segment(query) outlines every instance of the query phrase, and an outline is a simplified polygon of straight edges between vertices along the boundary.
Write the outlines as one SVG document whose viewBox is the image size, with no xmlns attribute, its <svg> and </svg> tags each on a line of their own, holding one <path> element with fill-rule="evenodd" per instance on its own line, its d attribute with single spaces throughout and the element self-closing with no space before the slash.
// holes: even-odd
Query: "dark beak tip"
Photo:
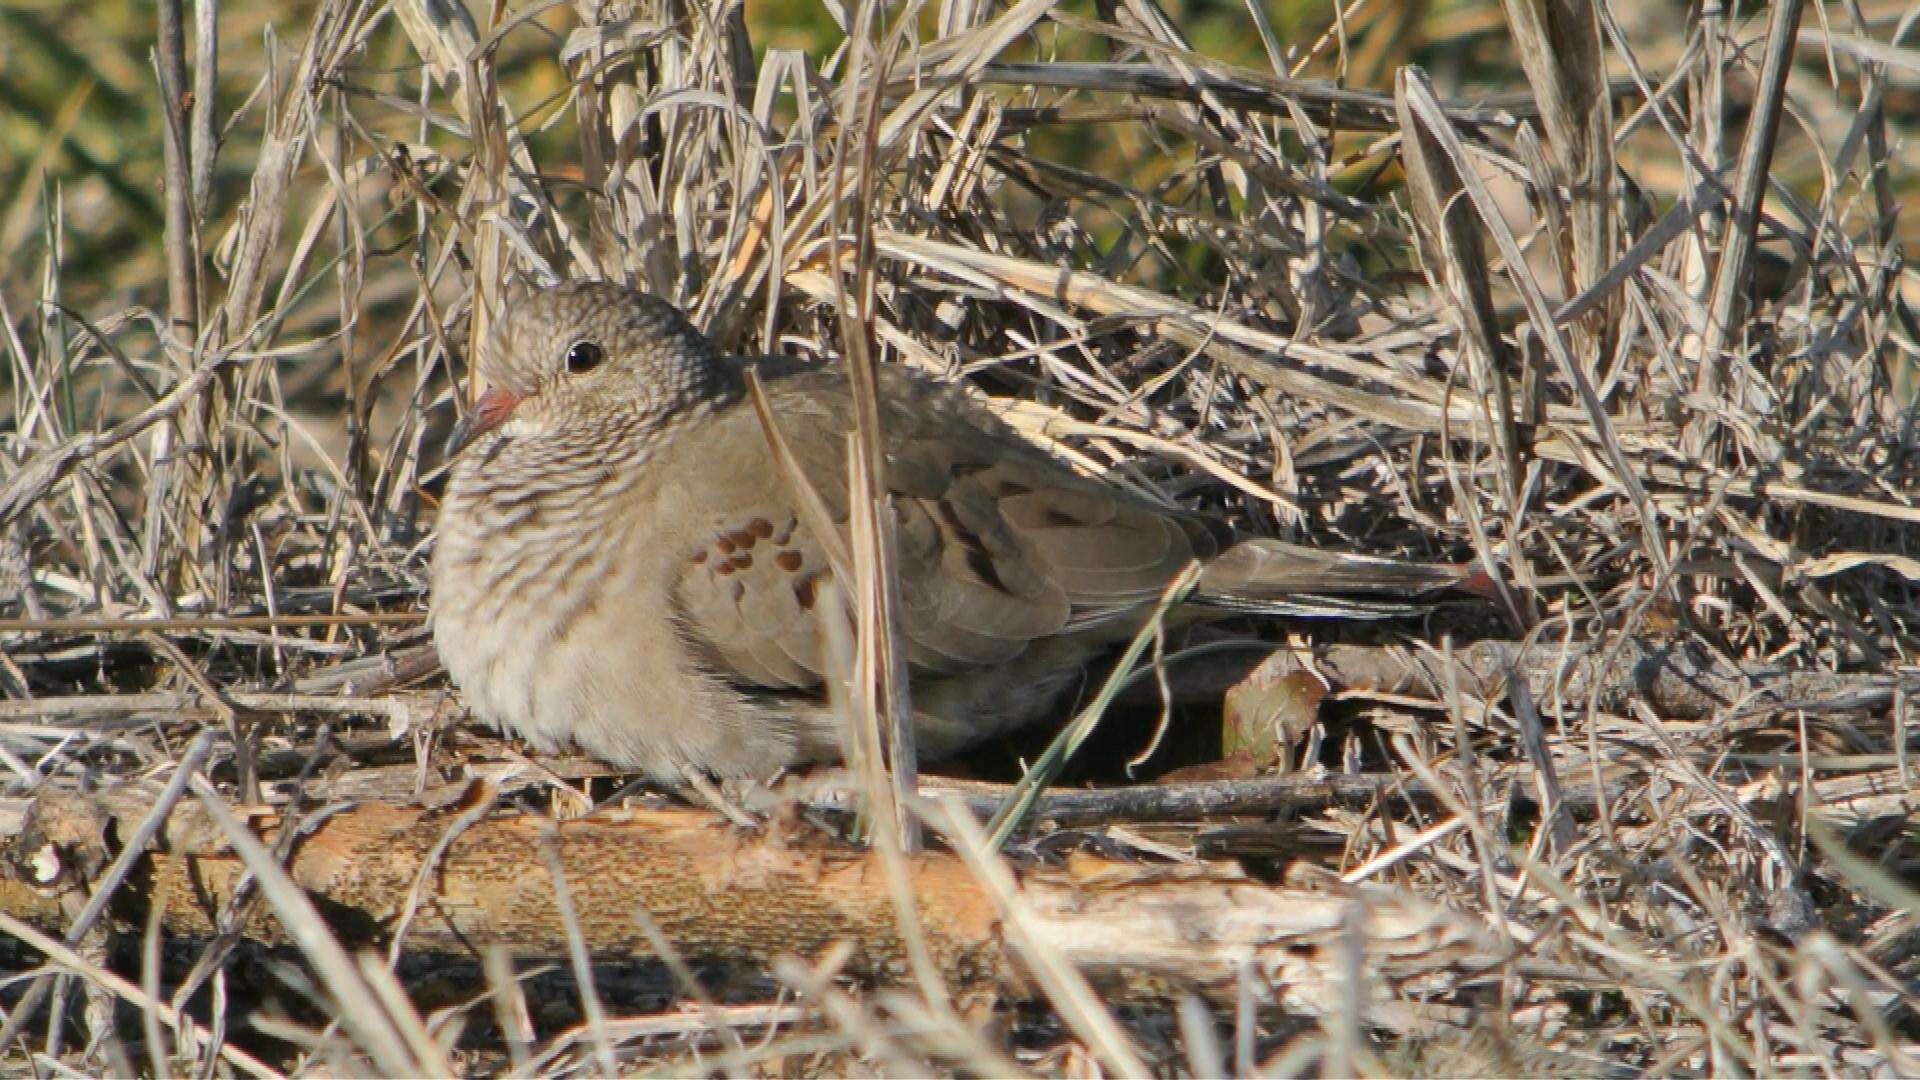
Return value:
<svg viewBox="0 0 1920 1080">
<path fill-rule="evenodd" d="M 470 413 L 467 417 L 461 419 L 448 435 L 444 448 L 444 459 L 450 462 L 456 459 L 474 439 L 478 433 L 476 429 L 475 414 Z"/>
<path fill-rule="evenodd" d="M 518 396 L 496 387 L 488 389 L 473 405 L 467 415 L 458 422 L 448 438 L 446 449 L 446 459 L 451 461 L 480 436 L 499 427 L 511 417 L 520 400 Z"/>
</svg>

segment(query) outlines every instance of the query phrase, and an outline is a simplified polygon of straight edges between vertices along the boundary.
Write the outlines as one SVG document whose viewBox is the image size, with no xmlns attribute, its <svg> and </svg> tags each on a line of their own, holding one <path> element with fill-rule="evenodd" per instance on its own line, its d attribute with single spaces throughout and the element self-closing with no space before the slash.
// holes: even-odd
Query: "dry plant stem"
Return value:
<svg viewBox="0 0 1920 1080">
<path fill-rule="evenodd" d="M 448 848 L 461 832 L 477 823 L 493 810 L 499 798 L 498 789 L 484 783 L 467 792 L 472 804 L 462 811 L 447 827 L 443 835 L 428 852 L 421 870 L 407 896 L 405 904 L 391 934 L 392 940 L 388 949 L 387 962 L 389 969 L 398 966 L 409 927 L 417 914 L 428 883 Z M 303 774 L 301 788 L 306 789 Z M 542 857 L 548 853 L 543 846 Z"/>
<path fill-rule="evenodd" d="M 1523 534 L 1522 466 L 1520 444 L 1507 372 L 1513 361 L 1494 310 L 1490 276 L 1470 202 L 1463 196 L 1461 180 L 1431 134 L 1414 121 L 1403 87 L 1396 95 L 1396 112 L 1401 125 L 1402 150 L 1423 262 L 1453 300 L 1449 307 L 1458 329 L 1474 385 L 1485 407 L 1484 426 L 1492 434 L 1502 498 L 1507 510 L 1507 534 L 1511 541 Z M 1493 576 L 1516 630 L 1522 632 L 1535 621 L 1527 601 L 1525 610 L 1506 584 L 1506 574 Z M 1476 514 L 1468 514 L 1480 560 L 1489 571 L 1497 565 L 1494 551 Z M 1469 501 L 1465 491 L 1456 491 L 1463 505 Z"/>
<path fill-rule="evenodd" d="M 378 1000 L 363 974 L 331 932 L 308 897 L 253 834 L 230 814 L 218 792 L 202 780 L 194 783 L 201 804 L 268 899 L 288 937 L 301 948 L 316 969 L 331 998 L 334 1011 L 359 1046 L 369 1054 L 378 1066 L 395 1075 L 450 1075 L 452 1069 L 443 1061 L 419 1060 L 410 1052 L 406 1039 L 387 1012 L 373 1004 Z"/>
<path fill-rule="evenodd" d="M 1111 1071 L 1120 1076 L 1139 1077 L 1150 1075 L 1146 1065 L 1137 1055 L 1128 1038 L 1080 972 L 1060 952 L 1057 940 L 1046 934 L 1022 897 L 1008 870 L 974 820 L 955 804 L 947 805 L 941 824 L 980 886 L 992 900 L 1013 943 L 1026 961 L 1026 966 L 1064 1019 Z"/>
<path fill-rule="evenodd" d="M 54 939 L 5 911 L 0 909 L 0 929 L 46 955 L 50 960 L 106 988 L 133 1005 L 157 1013 L 176 1029 L 190 1032 L 201 1042 L 212 1042 L 211 1033 L 177 1008 L 153 997 L 116 974 L 89 962 L 64 943 Z M 218 1053 L 235 1067 L 250 1075 L 268 1080 L 279 1080 L 282 1074 L 237 1047 L 222 1041 Z"/>
<path fill-rule="evenodd" d="M 847 758 L 864 781 L 864 802 L 871 827 L 905 852 L 920 849 L 919 830 L 904 809 L 912 792 L 901 792 L 897 779 L 904 764 L 909 779 L 916 777 L 915 763 L 891 760 L 899 745 L 894 736 L 898 721 L 910 724 L 910 713 L 903 719 L 884 699 L 893 697 L 888 688 L 897 678 L 904 687 L 904 672 L 887 659 L 896 655 L 890 643 L 896 632 L 891 617 L 889 561 L 880 546 L 892 537 L 883 531 L 883 521 L 892 517 L 891 501 L 868 487 L 874 474 L 859 461 L 864 455 L 857 434 L 846 439 L 855 579 L 852 586 L 855 630 L 840 683 L 852 690 L 842 711 L 849 726 Z M 823 618 L 832 618 L 837 604 L 822 604 Z M 910 733 L 906 749 L 913 749 Z"/>
<path fill-rule="evenodd" d="M 1159 639 L 1168 612 L 1191 593 L 1198 584 L 1201 571 L 1199 563 L 1190 563 L 1164 590 L 1155 609 L 1137 633 L 1093 700 L 1076 715 L 1014 786 L 992 816 L 986 828 L 987 850 L 997 854 L 1008 838 L 1028 820 L 1039 796 L 1058 776 L 1086 739 L 1092 734 L 1125 679 L 1129 677 L 1150 644 Z"/>
<path fill-rule="evenodd" d="M 342 0 L 327 0 L 319 9 L 276 124 L 263 141 L 237 233 L 238 242 L 220 320 L 210 325 L 210 333 L 187 339 L 187 359 L 175 362 L 189 376 L 181 383 L 201 386 L 182 413 L 181 442 L 188 469 L 176 506 L 188 560 L 202 564 L 209 535 L 207 525 L 220 519 L 229 484 L 237 478 L 224 474 L 225 435 L 234 404 L 235 387 L 230 366 L 234 350 L 248 346 L 264 292 L 267 260 L 278 243 L 292 177 L 310 135 L 307 107 L 322 91 L 322 74 L 354 47 L 341 25 L 346 14 Z M 168 179 L 170 198 L 176 190 L 183 212 L 190 213 L 191 178 L 186 168 Z M 168 116 L 177 120 L 181 97 L 167 101 Z M 179 124 L 170 121 L 170 130 L 180 134 L 182 157 L 187 149 Z M 191 221 L 186 221 L 185 242 L 191 243 Z M 0 521 L 7 517 L 4 500 L 0 500 Z"/>
<path fill-rule="evenodd" d="M 1415 114 L 1445 152 L 1494 239 L 1538 336 L 1566 381 L 1574 389 L 1611 472 L 1601 478 L 1625 492 L 1636 511 L 1643 538 L 1642 551 L 1655 568 L 1663 588 L 1670 588 L 1672 576 L 1668 553 L 1659 523 L 1635 468 L 1622 447 L 1613 424 L 1584 370 L 1574 361 L 1560 335 L 1543 296 L 1525 269 L 1526 263 L 1493 198 L 1468 161 L 1465 150 L 1440 109 L 1425 74 L 1411 67 L 1402 71 L 1399 87 Z"/>
<path fill-rule="evenodd" d="M 225 630 L 259 630 L 380 625 L 414 625 L 427 621 L 423 612 L 372 612 L 362 614 L 231 616 L 182 616 L 152 619 L 128 618 L 86 618 L 0 619 L 0 634 L 67 634 L 169 632 L 186 633 Z"/>
<path fill-rule="evenodd" d="M 749 397 L 775 460 L 782 470 L 795 497 L 798 509 L 808 530 L 818 537 L 826 552 L 835 577 L 847 581 L 854 580 L 853 557 L 840 530 L 836 527 L 831 510 L 804 474 L 774 419 L 764 385 L 757 372 L 749 371 L 747 379 Z"/>
<path fill-rule="evenodd" d="M 168 350 L 168 358 L 182 376 L 207 362 L 200 349 L 198 232 L 192 207 L 191 165 L 185 116 L 187 100 L 180 0 L 162 0 L 157 5 L 159 30 L 154 62 L 161 98 L 161 120 L 165 170 L 165 233 L 169 306 L 168 340 L 194 345 L 183 351 Z M 177 473 L 170 463 L 157 467 L 148 501 L 149 532 L 146 561 L 151 566 L 158 557 L 160 544 L 157 529 L 178 482 L 186 513 L 175 515 L 183 548 L 195 564 L 203 560 L 221 464 L 217 444 L 224 417 L 220 408 L 229 391 L 226 375 L 209 384 L 209 392 L 183 410 L 177 430 L 163 429 L 155 433 L 155 459 L 163 463 L 176 452 L 185 470 Z M 172 572 L 161 586 L 169 597 L 187 591 L 191 571 L 178 560 L 168 560 Z"/>
<path fill-rule="evenodd" d="M 1219 319 L 1161 294 L 1076 271 L 889 230 L 879 234 L 879 250 L 889 257 L 942 272 L 954 267 L 986 275 L 1025 294 L 1059 298 L 1100 315 L 1160 319 L 1159 332 L 1188 348 L 1202 348 L 1229 369 L 1263 387 L 1331 406 L 1405 431 L 1439 434 L 1449 421 L 1466 431 L 1478 431 L 1484 422 L 1479 410 L 1462 401 L 1447 402 L 1445 387 L 1423 381 L 1411 386 L 1379 369 L 1356 367 L 1309 344 Z M 1920 524 L 1920 508 L 1896 498 L 1862 498 L 1770 479 L 1652 461 L 1635 463 L 1647 478 L 1697 498 L 1716 492 L 1745 499 L 1780 500 Z M 1609 423 L 1605 428 L 1583 433 L 1574 421 L 1602 414 L 1596 400 L 1592 409 L 1573 414 L 1551 409 L 1549 416 L 1564 425 L 1563 431 L 1548 430 L 1530 447 L 1535 457 L 1592 470 L 1596 463 L 1585 439 L 1599 440 L 1611 466 L 1622 451 Z M 1269 351 L 1297 355 L 1370 379 L 1387 379 L 1405 392 L 1397 395 L 1370 391 L 1277 362 L 1262 353 Z M 1610 479 L 1620 470 L 1600 471 L 1599 478 L 1632 494 L 1641 487 Z M 1478 207 L 1491 204 L 1482 184 L 1474 198 Z M 1510 249 L 1514 240 L 1503 231 L 1496 236 Z M 1599 298 L 1592 295 L 1580 299 L 1583 306 Z"/>
<path fill-rule="evenodd" d="M 197 719 L 220 716 L 220 708 L 206 705 L 200 695 L 175 692 L 155 692 L 142 694 L 103 695 L 80 698 L 50 698 L 0 702 L 0 721 L 63 721 L 76 727 L 85 727 L 87 722 L 146 713 L 170 713 L 178 718 Z M 403 729 L 433 714 L 433 704 L 399 696 L 367 697 L 228 692 L 223 696 L 230 707 L 253 712 L 375 716 L 386 720 L 396 729 Z"/>
<path fill-rule="evenodd" d="M 606 1030 L 606 1015 L 595 987 L 591 963 L 580 927 L 567 877 L 558 855 L 554 832 L 550 829 L 541 831 L 538 842 L 541 857 L 547 868 L 556 911 L 565 933 L 568 959 L 577 985 L 583 1011 L 592 1040 L 596 1063 L 603 1076 L 615 1076 L 618 1070 L 611 1043 Z"/>
<path fill-rule="evenodd" d="M 1563 324 L 1585 317 L 1618 291 L 1631 276 L 1649 261 L 1664 251 L 1705 216 L 1717 210 L 1730 195 L 1721 185 L 1703 180 L 1683 196 L 1618 259 L 1600 278 L 1564 304 L 1554 315 Z"/>
<path fill-rule="evenodd" d="M 1567 295 L 1576 295 L 1600 281 L 1615 261 L 1613 121 L 1598 17 L 1592 0 L 1502 0 L 1521 61 L 1535 94 L 1553 158 L 1554 190 L 1542 194 L 1553 201 L 1562 185 L 1569 191 L 1569 235 L 1556 238 L 1570 267 Z M 1612 353 L 1616 328 L 1612 316 L 1623 307 L 1616 294 L 1591 318 L 1584 321 L 1585 337 L 1583 356 L 1593 377 L 1598 378 L 1599 365 Z"/>
<path fill-rule="evenodd" d="M 0 489 L 0 528 L 9 525 L 34 506 L 75 467 L 119 446 L 164 420 L 170 419 L 197 399 L 233 359 L 209 363 L 195 370 L 162 398 L 128 419 L 104 432 L 84 434 L 38 452 L 16 470 L 4 489 Z"/>
<path fill-rule="evenodd" d="M 1245 816 L 1263 816 L 1293 810 L 1335 807 L 1362 808 L 1388 799 L 1430 806 L 1433 798 L 1416 782 L 1400 776 L 1381 774 L 1333 774 L 1322 777 L 1278 777 L 1270 779 L 1143 784 L 1086 791 L 1056 790 L 1040 794 L 1028 818 L 1029 827 L 1068 828 L 1150 822 L 1187 823 Z M 1007 803 L 1007 785 L 960 784 L 951 786 L 976 816 L 989 817 Z M 949 786 L 930 789 L 929 795 L 944 793 Z"/>
<path fill-rule="evenodd" d="M 660 930 L 644 907 L 635 907 L 633 914 L 635 923 L 646 937 L 653 954 L 667 967 L 681 993 L 692 998 L 694 1010 L 706 1028 L 717 1033 L 728 1053 L 744 1058 L 747 1052 L 732 1024 L 728 1023 L 721 1007 L 703 985 L 686 960 Z"/>
<path fill-rule="evenodd" d="M 1517 680 L 1509 684 L 1509 695 L 1515 717 L 1520 726 L 1525 753 L 1533 769 L 1542 809 L 1543 823 L 1540 829 L 1551 841 L 1550 854 L 1559 856 L 1571 851 L 1574 843 L 1574 824 L 1565 793 L 1552 759 L 1544 724 L 1525 680 Z"/>
<path fill-rule="evenodd" d="M 785 476 L 803 522 L 824 547 L 835 576 L 827 582 L 818 612 L 830 656 L 837 658 L 836 683 L 851 692 L 836 695 L 844 722 L 842 730 L 848 758 L 861 778 L 866 807 L 904 934 L 909 959 L 930 1008 L 941 1008 L 940 977 L 904 881 L 904 857 L 919 847 L 918 819 L 909 822 L 899 784 L 904 782 L 917 789 L 916 762 L 906 761 L 905 770 L 886 773 L 880 752 L 881 731 L 874 710 L 873 683 L 860 681 L 861 665 L 853 656 L 858 643 L 889 644 L 895 631 L 890 623 L 877 629 L 884 638 L 856 636 L 849 642 L 839 581 L 853 581 L 865 587 L 874 586 L 875 555 L 884 555 L 892 536 L 860 535 L 862 526 L 886 525 L 891 519 L 890 508 L 885 517 L 856 515 L 854 540 L 867 557 L 851 552 L 828 507 L 799 466 L 771 412 L 764 385 L 756 373 L 748 373 L 748 394 L 773 458 Z M 849 439 L 850 506 L 878 507 L 865 485 L 870 478 L 857 439 Z M 888 670 L 888 679 L 899 679 L 904 694 L 904 673 Z M 898 714 L 900 722 L 910 721 L 910 714 Z M 878 663 L 868 649 L 867 663 Z M 862 606 L 862 618 L 873 610 Z M 879 670 L 869 665 L 868 676 Z"/>
<path fill-rule="evenodd" d="M 1886 248 L 1897 234 L 1899 209 L 1893 190 L 1892 163 L 1889 152 L 1885 96 L 1887 89 L 1887 67 L 1884 63 L 1860 58 L 1859 62 L 1869 166 L 1871 172 L 1877 215 L 1875 223 L 1877 247 Z M 1846 6 L 1856 26 L 1865 26 L 1867 21 L 1856 0 L 1847 0 Z"/>
<path fill-rule="evenodd" d="M 811 966 L 794 957 L 779 957 L 773 965 L 773 973 L 816 1011 L 837 1032 L 844 1045 L 876 1064 L 878 1074 L 888 1076 L 932 1076 L 935 1071 L 930 1063 L 890 1039 L 874 1013 L 835 983 L 839 956 L 830 954 Z"/>
<path fill-rule="evenodd" d="M 842 274 L 834 275 L 842 355 L 850 381 L 855 424 L 848 455 L 854 597 L 858 631 L 854 686 L 856 698 L 887 749 L 891 790 L 874 792 L 877 825 L 894 831 L 904 852 L 916 852 L 920 846 L 918 820 L 903 809 L 917 789 L 917 756 L 903 650 L 894 613 L 898 595 L 883 437 L 880 425 L 873 326 L 875 253 L 871 210 L 878 174 L 886 166 L 880 155 L 881 89 L 892 49 L 874 43 L 888 31 L 881 22 L 885 9 L 873 0 L 864 0 L 859 7 L 849 63 L 856 72 L 872 67 L 874 76 L 845 87 L 839 104 L 840 124 L 835 185 L 847 187 L 846 169 L 854 169 L 852 201 L 834 200 L 828 247 L 835 266 L 847 265 L 841 249 L 850 235 L 853 240 L 851 289 Z M 850 152 L 856 138 L 859 152 Z"/>
<path fill-rule="evenodd" d="M 526 1075 L 533 1034 L 531 1020 L 524 995 L 515 974 L 510 951 L 497 944 L 482 950 L 483 967 L 494 1009 L 496 1023 L 506 1042 L 511 1072 L 516 1075 Z"/>
<path fill-rule="evenodd" d="M 1655 710 L 1642 701 L 1634 701 L 1634 711 L 1648 729 L 1669 753 L 1669 758 L 1699 790 L 1704 792 L 1766 852 L 1780 873 L 1779 885 L 1796 887 L 1800 874 L 1799 867 L 1772 832 L 1754 818 L 1750 812 L 1729 796 L 1723 788 L 1701 772 L 1681 753 Z"/>
<path fill-rule="evenodd" d="M 195 226 L 193 169 L 187 125 L 188 99 L 181 0 L 157 0 L 158 38 L 155 57 L 162 102 L 166 208 L 165 230 L 170 330 L 177 340 L 191 342 L 199 337 L 197 230 Z"/>
<path fill-rule="evenodd" d="M 219 0 L 194 0 L 195 51 L 192 102 L 189 117 L 188 161 L 190 166 L 193 220 L 197 227 L 207 214 L 213 168 L 218 146 L 214 130 L 214 113 L 218 80 L 218 40 Z"/>
<path fill-rule="evenodd" d="M 1706 402 L 1719 398 L 1727 367 L 1724 351 L 1733 335 L 1734 322 L 1742 317 L 1742 296 L 1750 285 L 1750 261 L 1755 249 L 1761 204 L 1769 180 L 1774 148 L 1784 113 L 1784 101 L 1794 42 L 1803 10 L 1803 0 L 1780 0 L 1772 5 L 1762 70 L 1739 159 L 1733 219 L 1715 270 L 1698 361 L 1696 392 Z M 1704 410 L 1696 415 L 1685 436 L 1689 453 L 1697 457 L 1718 425 L 1718 417 Z"/>
<path fill-rule="evenodd" d="M 752 1004 L 659 1015 L 609 1018 L 608 1033 L 619 1040 L 634 1040 L 683 1035 L 697 1045 L 705 1031 L 723 1031 L 722 1042 L 730 1046 L 740 1042 L 739 1028 L 801 1026 L 814 1018 L 808 1006 Z M 545 1076 L 554 1071 L 554 1065 L 571 1052 L 583 1033 L 577 1028 L 551 1041 L 539 1059 L 518 1063 L 509 1076 Z M 706 1060 L 706 1068 L 722 1075 L 737 1075 L 748 1070 L 758 1060 L 743 1048 L 737 1055 L 731 1048 L 717 1060 Z"/>
<path fill-rule="evenodd" d="M 1237 108 L 1285 116 L 1301 105 L 1317 118 L 1336 111 L 1342 123 L 1357 130 L 1393 131 L 1393 103 L 1390 95 L 1338 86 L 1324 81 L 1280 78 L 1238 69 L 1234 78 L 1212 71 L 1171 72 L 1155 65 L 1139 63 L 994 63 L 984 66 L 974 82 L 1027 87 L 1053 87 L 1197 101 L 1205 94 Z M 1533 115 L 1538 107 L 1534 96 L 1525 93 L 1492 94 L 1469 103 L 1452 101 L 1444 107 L 1458 123 L 1506 127 L 1513 117 Z M 1608 86 L 1611 94 L 1624 96 L 1636 93 L 1632 84 L 1624 81 Z"/>
<path fill-rule="evenodd" d="M 122 849 L 103 873 L 89 884 L 92 891 L 85 906 L 65 931 L 65 944 L 77 948 L 91 931 L 136 861 L 146 855 L 147 848 L 166 821 L 192 778 L 203 763 L 212 746 L 213 732 L 207 731 L 197 737 L 189 747 L 151 810 L 124 840 Z M 8 1045 L 36 1010 L 47 989 L 48 976 L 34 979 L 0 1029 L 0 1048 Z"/>
<path fill-rule="evenodd" d="M 1646 982 L 1665 991 L 1677 1004 L 1708 1024 L 1716 1037 L 1727 1038 L 1728 1030 L 1719 1016 L 1707 1008 L 1692 988 L 1675 979 L 1668 968 L 1632 947 L 1615 925 L 1575 894 L 1554 870 L 1506 844 L 1489 827 L 1487 822 L 1472 812 L 1450 785 L 1441 779 L 1417 753 L 1408 753 L 1404 758 L 1416 774 L 1439 796 L 1451 812 L 1487 851 L 1496 851 L 1525 872 L 1528 879 L 1562 904 L 1567 912 L 1577 918 L 1589 940 L 1581 943 L 1594 958 L 1606 961 L 1615 967 L 1639 972 Z"/>
<path fill-rule="evenodd" d="M 1176 1016 L 1180 1027 L 1181 1041 L 1186 1052 L 1189 1072 L 1194 1077 L 1225 1077 L 1229 1075 L 1217 1032 L 1213 1010 L 1204 1000 L 1190 994 L 1180 999 Z"/>
<path fill-rule="evenodd" d="M 141 941 L 141 988 L 147 999 L 142 1009 L 142 1024 L 154 1077 L 169 1076 L 171 1052 L 162 1024 L 163 1018 L 157 1005 L 161 998 L 161 928 L 164 918 L 164 902 L 150 905 Z"/>
<path fill-rule="evenodd" d="M 880 735 L 870 709 L 861 710 L 857 691 L 840 695 L 843 743 L 855 782 L 856 807 L 866 815 L 856 821 L 864 826 L 885 876 L 905 955 L 928 1008 L 948 1012 L 943 972 L 929 945 L 926 925 L 915 902 L 916 891 L 907 865 L 906 832 L 888 814 L 905 815 L 911 804 L 897 801 L 881 751 Z M 840 687 L 854 687 L 856 639 L 847 620 L 840 615 L 844 605 L 837 582 L 827 581 L 823 589 L 820 613 L 827 653 L 832 659 L 833 678 Z M 911 836 L 918 838 L 917 822 Z"/>
</svg>

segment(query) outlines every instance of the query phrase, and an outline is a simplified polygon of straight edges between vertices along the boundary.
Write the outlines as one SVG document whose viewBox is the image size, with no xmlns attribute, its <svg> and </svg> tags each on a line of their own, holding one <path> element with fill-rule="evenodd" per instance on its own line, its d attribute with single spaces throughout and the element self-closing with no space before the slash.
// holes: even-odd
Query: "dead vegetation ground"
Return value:
<svg viewBox="0 0 1920 1080">
<path fill-rule="evenodd" d="M 1364 69 L 1387 19 L 1362 0 L 1313 40 L 1280 42 L 1253 7 L 1265 68 L 1211 59 L 1152 1 L 830 7 L 846 34 L 826 59 L 752 49 L 738 5 L 457 6 L 321 0 L 233 115 L 217 115 L 209 40 L 223 12 L 162 1 L 154 70 L 165 102 L 164 285 L 127 297 L 68 279 L 59 190 L 14 199 L 1 305 L 10 407 L 0 437 L 0 803 L 15 866 L 0 903 L 6 1068 L 39 1074 L 412 1072 L 1663 1073 L 1911 1074 L 1919 1070 L 1910 713 L 1916 631 L 1915 279 L 1903 262 L 1901 203 L 1914 186 L 1912 17 L 1888 6 L 1509 5 L 1467 9 L 1504 27 L 1526 80 L 1491 89 L 1458 56 L 1355 90 L 1323 77 Z M 977 826 L 1041 743 L 1000 748 L 927 781 L 927 854 L 857 853 L 842 807 L 888 821 L 889 788 L 869 777 L 818 783 L 747 829 L 644 799 L 579 819 L 613 784 L 582 763 L 536 763 L 459 721 L 421 629 L 440 453 L 506 275 L 625 278 L 674 299 L 727 347 L 915 365 L 970 386 L 1070 462 L 1270 536 L 1423 559 L 1479 560 L 1499 584 L 1497 608 L 1359 630 L 1245 625 L 1314 676 L 1273 761 L 1222 760 L 1217 701 L 1194 670 L 1225 654 L 1164 643 L 1185 704 L 1164 747 L 1129 773 L 1161 714 L 1151 679 L 1119 695 L 1100 734 L 993 858 Z M 545 95 L 502 90 L 502 57 L 547 71 Z M 214 182 L 221 145 L 245 149 L 244 190 Z M 1097 146 L 1075 164 L 1049 154 L 1064 130 Z M 847 662 L 870 674 L 881 646 L 869 637 Z"/>
</svg>

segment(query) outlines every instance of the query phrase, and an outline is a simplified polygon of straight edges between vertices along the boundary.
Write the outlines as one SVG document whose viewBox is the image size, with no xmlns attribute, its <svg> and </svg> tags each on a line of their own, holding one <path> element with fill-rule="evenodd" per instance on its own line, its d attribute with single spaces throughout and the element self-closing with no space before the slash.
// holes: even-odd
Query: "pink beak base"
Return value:
<svg viewBox="0 0 1920 1080">
<path fill-rule="evenodd" d="M 456 457 L 477 438 L 499 427 L 509 419 L 521 400 L 518 396 L 495 386 L 487 390 L 476 402 L 468 414 L 456 427 L 449 437 L 445 456 L 450 460 Z"/>
</svg>

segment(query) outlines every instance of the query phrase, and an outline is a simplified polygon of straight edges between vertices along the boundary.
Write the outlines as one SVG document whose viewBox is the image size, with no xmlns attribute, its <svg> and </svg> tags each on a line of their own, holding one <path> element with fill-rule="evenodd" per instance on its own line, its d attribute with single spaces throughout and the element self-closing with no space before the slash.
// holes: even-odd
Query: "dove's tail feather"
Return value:
<svg viewBox="0 0 1920 1080">
<path fill-rule="evenodd" d="M 1425 599 L 1445 589 L 1484 593 L 1490 583 L 1478 567 L 1447 564 L 1427 564 L 1305 547 L 1264 538 L 1243 540 L 1211 561 L 1203 572 L 1194 602 L 1207 606 L 1242 612 L 1313 618 L 1372 619 L 1404 617 L 1430 611 L 1434 605 Z"/>
</svg>

